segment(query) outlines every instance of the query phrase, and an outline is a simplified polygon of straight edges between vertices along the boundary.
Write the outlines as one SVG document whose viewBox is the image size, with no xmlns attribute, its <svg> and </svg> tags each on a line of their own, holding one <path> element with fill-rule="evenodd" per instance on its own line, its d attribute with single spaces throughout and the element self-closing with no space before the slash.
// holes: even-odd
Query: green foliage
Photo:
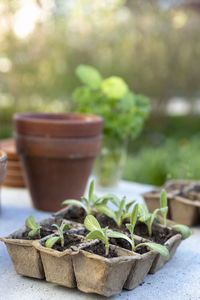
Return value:
<svg viewBox="0 0 200 300">
<path fill-rule="evenodd" d="M 125 169 L 123 178 L 127 180 L 133 181 L 160 186 L 168 179 L 193 179 L 200 180 L 200 160 L 199 153 L 200 143 L 199 134 L 188 139 L 183 138 L 181 139 L 167 139 L 165 143 L 159 146 L 152 146 L 148 144 L 142 146 L 141 150 L 137 153 L 128 157 Z"/>
<path fill-rule="evenodd" d="M 90 231 L 91 232 L 87 234 L 86 239 L 98 239 L 102 241 L 104 243 L 105 247 L 105 256 L 108 256 L 109 252 L 109 238 L 113 238 L 111 237 L 118 238 L 122 238 L 122 234 L 123 236 L 123 238 L 126 238 L 130 243 L 130 239 L 127 236 L 120 233 L 118 232 L 111 231 L 107 228 L 109 227 L 103 228 L 102 229 L 96 218 L 92 215 L 88 215 L 85 219 L 84 221 L 84 225 L 88 231 Z"/>
<path fill-rule="evenodd" d="M 87 113 L 93 113 L 102 116 L 104 119 L 104 132 L 105 136 L 122 140 L 128 137 L 134 138 L 138 135 L 142 128 L 144 121 L 147 117 L 149 112 L 149 102 L 147 98 L 141 95 L 136 95 L 128 89 L 128 87 L 124 80 L 117 76 L 113 76 L 103 80 L 100 86 L 101 77 L 93 74 L 100 74 L 97 70 L 92 67 L 84 65 L 80 65 L 76 71 L 84 84 L 86 84 L 75 89 L 73 95 L 76 105 L 76 111 Z M 99 79 L 96 85 L 96 77 L 100 78 Z M 93 81 L 93 80 L 95 80 L 95 85 Z"/>
<path fill-rule="evenodd" d="M 154 250 L 160 254 L 166 258 L 164 259 L 169 259 L 169 252 L 167 248 L 166 247 L 156 243 L 150 242 L 140 243 L 135 246 L 134 237 L 133 233 L 134 229 L 137 219 L 138 210 L 138 206 L 137 203 L 134 207 L 133 211 L 132 211 L 130 220 L 131 222 L 130 224 L 126 224 L 126 226 L 130 232 L 131 236 L 131 239 L 125 234 L 117 232 L 110 232 L 109 235 L 110 238 L 120 238 L 124 239 L 129 242 L 132 248 L 132 251 L 135 251 L 138 247 L 145 246 L 153 250 Z"/>
<path fill-rule="evenodd" d="M 100 212 L 113 219 L 119 228 L 120 228 L 123 222 L 126 218 L 130 217 L 130 214 L 129 210 L 132 205 L 135 201 L 133 201 L 125 205 L 125 203 L 126 197 L 123 197 L 121 201 L 117 196 L 111 194 L 109 199 L 109 197 L 109 195 L 102 198 L 102 203 L 96 206 L 96 209 Z M 106 204 L 108 200 L 109 200 L 112 202 L 117 206 L 118 210 L 116 211 L 114 211 L 107 206 Z M 105 200 L 106 202 L 106 203 L 104 202 Z"/>
<path fill-rule="evenodd" d="M 100 73 L 94 68 L 90 66 L 83 65 L 79 65 L 76 70 L 76 74 L 79 78 L 82 83 L 85 84 L 93 90 L 99 89 L 100 88 L 102 83 L 102 79 Z"/>
<path fill-rule="evenodd" d="M 147 226 L 149 235 L 150 237 L 152 234 L 152 226 L 153 222 L 155 219 L 160 209 L 155 209 L 153 213 L 151 214 L 148 210 L 147 206 L 144 204 L 139 204 L 138 211 L 139 209 L 139 221 L 143 223 Z"/>
<path fill-rule="evenodd" d="M 30 215 L 26 220 L 25 222 L 26 226 L 32 231 L 29 231 L 28 236 L 32 237 L 37 236 L 38 236 L 39 239 L 40 237 L 40 224 L 35 222 L 35 219 L 33 215 Z"/>
<path fill-rule="evenodd" d="M 163 225 L 166 226 L 167 216 L 168 210 L 167 199 L 167 195 L 166 190 L 163 189 L 161 192 L 160 197 L 160 210 L 163 217 Z"/>
<path fill-rule="evenodd" d="M 175 224 L 177 225 L 173 225 L 172 228 L 173 228 L 180 232 L 182 236 L 182 238 L 183 240 L 188 238 L 191 234 L 190 228 L 188 226 L 180 224 Z"/>
<path fill-rule="evenodd" d="M 52 237 L 46 240 L 48 241 L 45 242 L 45 246 L 48 248 L 52 248 L 57 241 L 60 240 L 61 246 L 62 247 L 64 247 L 64 235 L 63 235 L 65 230 L 69 229 L 69 225 L 67 224 L 63 221 L 62 222 L 60 226 L 59 226 L 56 224 L 51 225 L 53 226 L 57 229 L 58 233 L 59 236 Z"/>
<path fill-rule="evenodd" d="M 147 243 L 142 243 L 138 244 L 135 248 L 137 248 L 141 246 L 146 246 L 162 255 L 167 261 L 169 258 L 169 253 L 168 249 L 164 246 L 156 243 L 150 242 L 145 242 Z"/>
<path fill-rule="evenodd" d="M 82 201 L 74 200 L 75 199 L 64 200 L 62 203 L 62 205 L 68 205 L 68 204 L 77 206 L 82 207 L 85 211 L 87 215 L 91 214 L 98 203 L 101 201 L 102 197 L 97 197 L 94 193 L 94 181 L 91 181 L 89 188 L 88 198 L 84 197 L 82 197 Z"/>
</svg>

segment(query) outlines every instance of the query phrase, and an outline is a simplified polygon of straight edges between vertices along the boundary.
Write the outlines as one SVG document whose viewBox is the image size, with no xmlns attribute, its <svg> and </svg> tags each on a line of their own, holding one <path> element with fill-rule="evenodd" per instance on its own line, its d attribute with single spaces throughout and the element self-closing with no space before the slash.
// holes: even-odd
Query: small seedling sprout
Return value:
<svg viewBox="0 0 200 300">
<path fill-rule="evenodd" d="M 109 252 L 109 238 L 111 238 L 113 234 L 116 237 L 121 237 L 120 233 L 112 231 L 109 230 L 108 227 L 104 228 L 102 228 L 96 218 L 92 215 L 88 215 L 85 219 L 84 221 L 84 225 L 89 232 L 86 237 L 86 239 L 98 239 L 102 241 L 104 243 L 105 247 L 105 256 L 108 256 Z"/>
<path fill-rule="evenodd" d="M 138 211 L 139 209 L 139 221 L 145 224 L 146 224 L 146 225 L 148 229 L 148 233 L 151 238 L 152 232 L 152 226 L 153 222 L 155 219 L 157 215 L 157 213 L 161 210 L 159 209 L 155 209 L 153 213 L 151 214 L 148 210 L 147 206 L 144 204 L 139 204 Z"/>
<path fill-rule="evenodd" d="M 25 222 L 26 226 L 32 231 L 29 231 L 28 236 L 31 237 L 38 236 L 36 237 L 40 238 L 40 223 L 36 223 L 35 220 L 34 216 L 32 215 L 30 215 L 26 220 Z"/>
<path fill-rule="evenodd" d="M 129 238 L 126 234 L 115 232 L 110 232 L 109 235 L 110 238 L 122 238 L 128 241 L 130 244 L 132 248 L 132 251 L 135 251 L 138 247 L 142 246 L 146 246 L 153 250 L 154 250 L 159 253 L 165 257 L 165 259 L 169 259 L 169 252 L 167 248 L 159 244 L 151 242 L 147 242 L 141 243 L 135 246 L 134 237 L 134 229 L 137 221 L 138 213 L 138 204 L 136 204 L 133 209 L 131 213 L 130 220 L 130 224 L 126 224 L 126 226 L 130 233 L 131 238 Z"/>
<path fill-rule="evenodd" d="M 114 203 L 115 203 L 118 208 L 117 212 L 116 210 L 115 212 L 102 202 L 102 204 L 98 204 L 96 207 L 97 211 L 113 219 L 119 228 L 122 226 L 123 222 L 126 218 L 130 217 L 130 213 L 129 210 L 135 201 L 133 201 L 129 202 L 126 206 L 125 203 L 126 197 L 123 197 L 121 201 L 118 197 L 111 195 L 112 197 L 109 198 L 109 196 L 104 197 L 105 200 L 106 198 L 106 201 L 110 200 Z"/>
<path fill-rule="evenodd" d="M 50 238 L 45 242 L 45 246 L 48 248 L 52 248 L 57 241 L 60 240 L 61 246 L 62 247 L 64 247 L 64 231 L 68 229 L 69 229 L 69 225 L 67 224 L 63 221 L 62 220 L 62 224 L 59 226 L 56 224 L 52 224 L 52 226 L 56 227 L 59 236 L 55 236 Z"/>
<path fill-rule="evenodd" d="M 102 199 L 102 197 L 97 197 L 94 193 L 94 181 L 91 181 L 89 188 L 88 198 L 86 197 L 82 197 L 82 201 L 80 201 L 72 199 L 66 200 L 62 202 L 62 205 L 67 205 L 69 204 L 81 207 L 85 210 L 86 214 L 87 215 L 91 214 L 95 208 L 98 202 L 99 203 Z"/>
<path fill-rule="evenodd" d="M 163 219 L 163 225 L 166 226 L 167 216 L 168 211 L 167 198 L 167 194 L 165 189 L 164 188 L 161 192 L 160 199 L 160 209 Z"/>
</svg>

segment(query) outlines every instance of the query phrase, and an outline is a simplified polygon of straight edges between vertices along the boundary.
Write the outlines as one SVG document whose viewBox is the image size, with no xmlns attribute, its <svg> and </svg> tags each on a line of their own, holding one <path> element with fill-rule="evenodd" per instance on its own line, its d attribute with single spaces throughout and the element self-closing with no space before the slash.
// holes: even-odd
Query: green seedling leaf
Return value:
<svg viewBox="0 0 200 300">
<path fill-rule="evenodd" d="M 164 188 L 161 192 L 160 199 L 160 207 L 162 208 L 167 207 L 167 194 L 165 189 Z"/>
<path fill-rule="evenodd" d="M 121 216 L 123 214 L 123 210 L 125 205 L 126 196 L 125 198 L 124 196 L 120 203 L 119 210 L 119 215 Z"/>
<path fill-rule="evenodd" d="M 76 74 L 79 78 L 81 81 L 83 83 L 87 85 L 92 89 L 95 90 L 100 88 L 102 82 L 102 78 L 98 70 L 93 67 L 86 65 L 79 65 L 76 70 Z"/>
<path fill-rule="evenodd" d="M 92 215 L 88 215 L 88 217 L 87 215 L 84 221 L 84 226 L 85 226 L 87 230 L 91 231 L 95 231 L 97 230 L 101 231 L 101 227 L 99 223 L 96 218 Z"/>
<path fill-rule="evenodd" d="M 152 224 L 154 220 L 156 217 L 156 216 L 160 209 L 155 209 L 151 216 L 151 224 Z"/>
<path fill-rule="evenodd" d="M 132 201 L 127 204 L 125 209 L 126 213 L 128 212 L 130 208 L 135 202 L 135 200 Z"/>
<path fill-rule="evenodd" d="M 89 187 L 89 191 L 88 198 L 89 196 L 89 201 L 92 202 L 93 193 L 94 187 L 94 180 L 92 180 Z"/>
<path fill-rule="evenodd" d="M 33 215 L 30 215 L 26 220 L 25 222 L 26 226 L 30 229 L 35 229 L 37 226 L 35 222 L 35 219 Z"/>
<path fill-rule="evenodd" d="M 138 204 L 136 204 L 133 209 L 130 216 L 130 222 L 133 228 L 134 228 L 137 221 L 138 213 Z"/>
<path fill-rule="evenodd" d="M 66 200 L 62 202 L 62 205 L 68 205 L 69 204 L 81 207 L 86 211 L 87 214 L 87 209 L 85 205 L 80 201 L 72 199 L 68 199 L 70 200 Z"/>
<path fill-rule="evenodd" d="M 60 227 L 60 229 L 63 233 L 63 231 L 69 229 L 69 224 L 68 224 L 63 221 L 62 222 L 62 223 Z"/>
<path fill-rule="evenodd" d="M 39 235 L 39 229 L 37 228 L 33 229 L 28 233 L 28 236 L 33 237 L 37 235 Z"/>
<path fill-rule="evenodd" d="M 142 222 L 144 222 L 148 220 L 151 216 L 145 204 L 139 204 L 138 209 L 140 217 L 139 221 L 140 220 Z"/>
<path fill-rule="evenodd" d="M 142 243 L 138 244 L 135 248 L 137 248 L 141 246 L 146 246 L 152 249 L 153 250 L 154 250 L 160 254 L 167 260 L 169 259 L 169 252 L 167 248 L 166 247 L 159 244 L 148 242 L 146 243 Z"/>
<path fill-rule="evenodd" d="M 52 248 L 56 242 L 61 238 L 59 237 L 52 237 L 48 239 L 45 243 L 46 248 Z"/>
<path fill-rule="evenodd" d="M 108 194 L 102 197 L 102 204 L 107 204 L 108 201 L 110 201 L 116 206 L 119 208 L 120 204 L 120 200 L 116 195 L 112 194 Z"/>
<path fill-rule="evenodd" d="M 95 230 L 91 232 L 86 235 L 86 239 L 98 239 L 102 240 L 106 245 L 107 241 L 107 240 L 104 234 L 101 230 Z"/>
<path fill-rule="evenodd" d="M 173 228 L 180 232 L 182 236 L 182 238 L 183 240 L 188 238 L 191 234 L 190 228 L 188 226 L 180 224 L 175 224 L 177 225 L 173 225 L 172 228 Z"/>
<path fill-rule="evenodd" d="M 109 208 L 105 205 L 99 205 L 95 208 L 101 213 L 104 214 L 109 217 L 116 221 L 116 216 L 114 212 Z"/>
<path fill-rule="evenodd" d="M 108 237 L 111 238 L 121 238 L 127 240 L 130 244 L 131 245 L 132 245 L 132 241 L 128 236 L 124 234 L 119 232 L 111 231 L 109 232 L 108 230 Z"/>
<path fill-rule="evenodd" d="M 126 228 L 128 229 L 130 233 L 134 230 L 134 226 L 133 228 L 132 224 L 126 224 Z"/>
</svg>

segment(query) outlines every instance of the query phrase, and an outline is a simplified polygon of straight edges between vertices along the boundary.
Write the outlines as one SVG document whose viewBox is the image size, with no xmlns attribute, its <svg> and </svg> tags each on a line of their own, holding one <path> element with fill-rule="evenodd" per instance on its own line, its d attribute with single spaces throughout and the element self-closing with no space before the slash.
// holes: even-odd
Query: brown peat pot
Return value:
<svg viewBox="0 0 200 300">
<path fill-rule="evenodd" d="M 27 178 L 27 182 L 32 198 L 34 205 L 37 209 L 48 211 L 56 211 L 60 209 L 62 201 L 69 198 L 78 199 L 83 195 L 87 182 L 89 176 L 92 170 L 95 157 L 99 153 L 101 145 L 103 122 L 101 117 L 93 115 L 68 113 L 64 114 L 24 113 L 26 114 L 15 114 L 14 119 L 15 135 L 17 150 L 20 156 Z"/>
</svg>

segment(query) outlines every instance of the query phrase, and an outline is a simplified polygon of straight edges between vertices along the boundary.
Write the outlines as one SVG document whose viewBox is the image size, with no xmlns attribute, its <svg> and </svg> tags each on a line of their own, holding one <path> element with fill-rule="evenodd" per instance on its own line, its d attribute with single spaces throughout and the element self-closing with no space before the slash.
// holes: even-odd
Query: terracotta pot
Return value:
<svg viewBox="0 0 200 300">
<path fill-rule="evenodd" d="M 96 116 L 80 114 L 18 114 L 14 116 L 15 134 L 17 149 L 23 164 L 27 177 L 27 183 L 30 190 L 34 206 L 39 209 L 49 211 L 57 211 L 60 207 L 62 201 L 69 198 L 80 199 L 84 192 L 88 178 L 92 170 L 94 159 L 100 150 L 101 144 L 101 133 L 103 125 L 103 121 L 100 117 Z"/>
<path fill-rule="evenodd" d="M 74 270 L 77 283 L 77 288 L 82 291 L 88 293 L 96 293 L 108 297 L 120 293 L 133 266 L 140 257 L 140 255 L 130 251 L 121 248 L 116 246 L 110 245 L 110 248 L 115 250 L 119 257 L 110 258 L 106 258 L 83 250 L 88 247 L 83 247 L 77 254 L 72 257 L 73 261 Z"/>
<path fill-rule="evenodd" d="M 46 248 L 46 247 L 42 245 L 47 239 L 57 235 L 52 235 L 44 238 L 39 241 L 34 241 L 33 245 L 36 249 L 40 251 L 43 267 L 44 267 L 45 277 L 47 281 L 68 287 L 68 288 L 72 288 L 76 287 L 76 281 L 73 268 L 72 257 L 73 251 L 70 246 L 70 248 L 63 251 L 59 251 L 52 249 Z M 78 252 L 78 244 L 82 243 L 85 241 L 83 237 L 76 235 L 71 235 L 76 237 L 80 240 L 79 241 L 76 248 Z"/>
</svg>

